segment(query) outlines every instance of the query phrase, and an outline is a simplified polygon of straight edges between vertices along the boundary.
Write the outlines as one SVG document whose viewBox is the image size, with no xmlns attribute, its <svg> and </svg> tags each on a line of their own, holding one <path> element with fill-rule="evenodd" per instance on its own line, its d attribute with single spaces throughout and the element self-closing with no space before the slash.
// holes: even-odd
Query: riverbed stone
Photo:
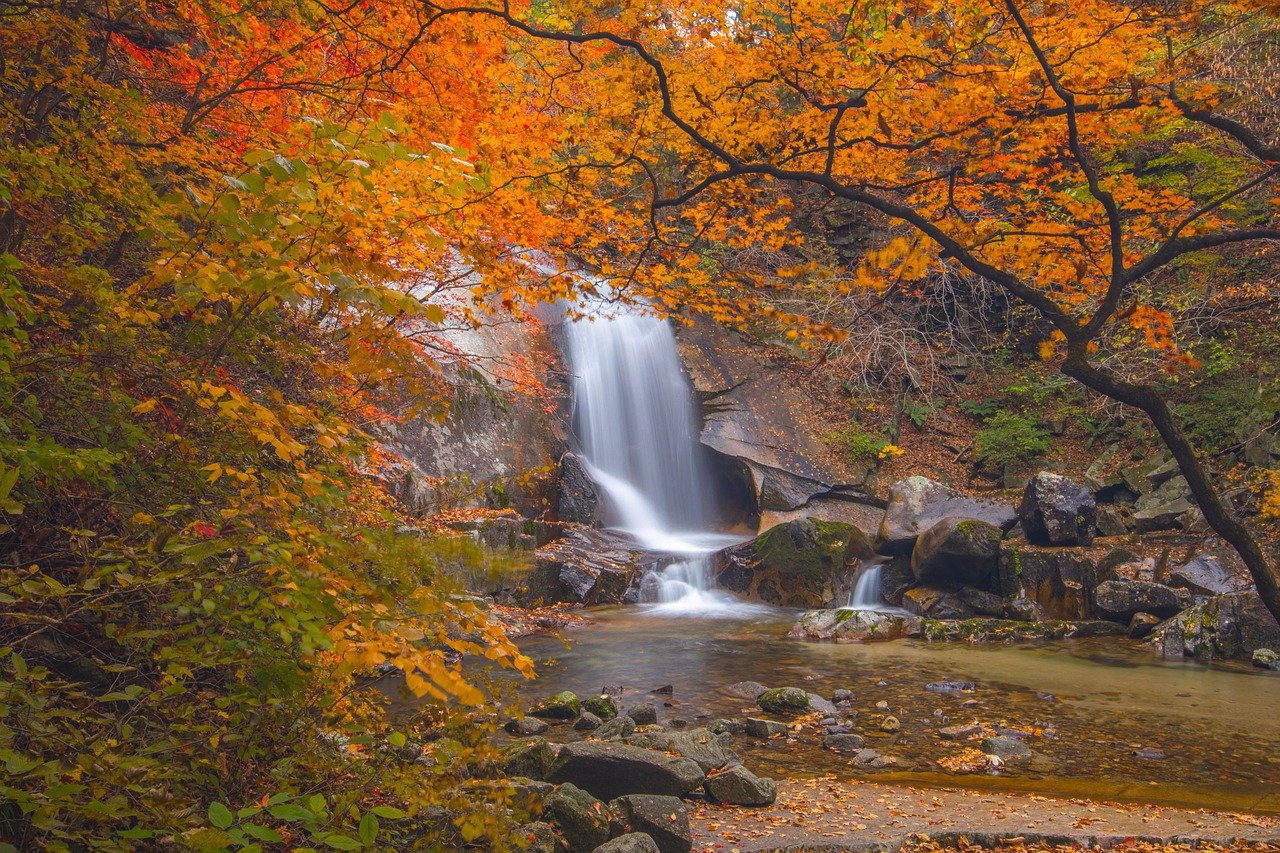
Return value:
<svg viewBox="0 0 1280 853">
<path fill-rule="evenodd" d="M 615 838 L 596 848 L 592 853 L 661 853 L 657 843 L 649 835 L 642 833 L 626 833 Z"/>
<path fill-rule="evenodd" d="M 678 798 L 669 796 L 637 794 L 623 796 L 610 801 L 608 805 L 611 832 L 616 836 L 632 833 L 643 833 L 652 839 L 661 853 L 687 853 L 693 848 L 687 806 Z"/>
<path fill-rule="evenodd" d="M 544 814 L 559 828 L 571 850 L 592 850 L 608 841 L 611 834 L 606 806 L 601 800 L 572 783 L 562 783 L 545 799 Z"/>
<path fill-rule="evenodd" d="M 607 694 L 603 694 L 582 698 L 581 707 L 583 711 L 592 713 L 603 721 L 608 721 L 618 716 L 618 710 L 615 701 Z"/>
<path fill-rule="evenodd" d="M 1249 659 L 1254 651 L 1261 648 L 1280 649 L 1280 627 L 1253 589 L 1213 597 L 1189 608 L 1162 624 L 1153 634 L 1153 643 L 1168 657 L 1188 656 L 1203 659 Z"/>
<path fill-rule="evenodd" d="M 1061 475 L 1049 472 L 1040 472 L 1027 483 L 1018 512 L 1018 518 L 1028 539 L 1033 543 L 1055 545 L 1091 545 L 1094 536 L 1097 504 L 1093 493 L 1083 486 Z"/>
<path fill-rule="evenodd" d="M 778 796 L 774 780 L 757 776 L 741 764 L 736 764 L 708 778 L 703 786 L 708 797 L 715 802 L 733 805 L 752 806 L 760 806 L 772 804 Z"/>
<path fill-rule="evenodd" d="M 1012 506 L 994 501 L 971 497 L 922 476 L 915 476 L 893 483 L 890 488 L 887 507 L 875 540 L 876 549 L 885 554 L 910 554 L 919 535 L 942 519 L 950 517 L 967 518 L 982 521 L 1006 531 L 1016 522 L 1016 515 Z"/>
<path fill-rule="evenodd" d="M 593 731 L 603 725 L 603 721 L 597 716 L 589 711 L 584 711 L 577 721 L 573 725 L 574 730 L 579 731 Z"/>
<path fill-rule="evenodd" d="M 1254 666 L 1260 668 L 1275 671 L 1280 671 L 1280 653 L 1268 648 L 1260 648 L 1254 650 L 1251 656 L 1251 660 Z"/>
<path fill-rule="evenodd" d="M 998 526 L 974 519 L 949 517 L 940 520 L 922 533 L 915 543 L 911 557 L 911 569 L 916 579 L 923 583 L 951 583 L 971 585 L 984 581 L 997 566 L 1000 542 L 1004 533 Z"/>
<path fill-rule="evenodd" d="M 767 739 L 777 735 L 785 735 L 788 731 L 787 725 L 781 722 L 757 718 L 747 718 L 745 732 L 748 736 Z"/>
<path fill-rule="evenodd" d="M 981 743 L 981 749 L 984 754 L 993 755 L 1003 760 L 1018 759 L 1029 759 L 1032 755 L 1032 751 L 1020 738 L 998 735 L 983 739 Z"/>
<path fill-rule="evenodd" d="M 800 518 L 770 528 L 753 540 L 721 551 L 712 559 L 717 586 L 748 598 L 779 606 L 800 608 L 830 606 L 847 601 L 857 565 L 875 553 L 865 534 L 854 525 L 811 518 Z"/>
<path fill-rule="evenodd" d="M 757 697 L 757 704 L 765 711 L 776 714 L 792 714 L 807 711 L 810 707 L 810 696 L 806 691 L 795 687 L 783 687 L 768 690 Z"/>
<path fill-rule="evenodd" d="M 839 642 L 865 642 L 897 639 L 908 636 L 917 630 L 920 622 L 920 617 L 877 611 L 842 609 L 809 611 L 803 614 L 787 635 L 793 639 L 828 640 Z"/>
<path fill-rule="evenodd" d="M 700 786 L 706 776 L 697 763 L 687 758 L 673 756 L 654 750 L 620 743 L 603 741 L 586 741 L 562 745 L 547 781 L 572 783 L 600 798 L 608 800 L 628 794 L 641 793 L 680 796 Z"/>
<path fill-rule="evenodd" d="M 564 691 L 542 701 L 528 713 L 533 716 L 546 719 L 568 720 L 577 718 L 581 711 L 581 703 L 578 696 L 570 691 Z"/>
<path fill-rule="evenodd" d="M 769 689 L 766 685 L 753 681 L 743 681 L 741 682 L 736 682 L 725 687 L 724 691 L 729 694 L 738 697 L 752 700 L 753 701 Z"/>
<path fill-rule="evenodd" d="M 1168 587 L 1156 583 L 1140 581 L 1111 580 L 1101 583 L 1094 591 L 1095 607 L 1100 615 L 1108 619 L 1127 623 L 1137 613 L 1142 612 L 1168 618 L 1183 609 L 1175 592 Z"/>
<path fill-rule="evenodd" d="M 868 748 L 857 751 L 853 756 L 853 766 L 858 769 L 881 769 L 896 764 L 896 760 L 890 756 L 886 756 L 874 749 Z"/>
<path fill-rule="evenodd" d="M 546 722 L 536 718 L 527 716 L 518 718 L 511 718 L 504 725 L 504 729 L 510 734 L 521 737 L 528 737 L 542 734 L 548 730 L 549 726 Z"/>
<path fill-rule="evenodd" d="M 823 747 L 839 752 L 853 753 L 863 748 L 866 740 L 861 736 L 853 733 L 842 733 L 840 734 L 829 734 L 823 738 Z"/>
<path fill-rule="evenodd" d="M 970 723 L 954 725 L 941 728 L 938 732 L 939 736 L 946 740 L 963 740 L 977 734 L 981 731 L 981 726 L 975 722 Z"/>
<path fill-rule="evenodd" d="M 619 716 L 607 721 L 592 734 L 593 738 L 601 740 L 617 740 L 632 735 L 636 729 L 635 721 L 627 716 Z"/>
<path fill-rule="evenodd" d="M 886 733 L 896 733 L 900 731 L 902 727 L 900 720 L 894 716 L 888 716 L 883 719 L 879 726 L 879 730 Z"/>
<path fill-rule="evenodd" d="M 657 723 L 657 711 L 656 707 L 653 703 L 645 702 L 634 705 L 627 709 L 625 716 L 630 718 L 637 726 L 653 724 Z"/>
</svg>

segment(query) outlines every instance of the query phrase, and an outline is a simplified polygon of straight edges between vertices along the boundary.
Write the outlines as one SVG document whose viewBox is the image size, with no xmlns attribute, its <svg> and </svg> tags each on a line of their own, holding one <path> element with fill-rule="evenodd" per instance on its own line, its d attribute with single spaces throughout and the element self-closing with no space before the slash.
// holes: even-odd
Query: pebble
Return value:
<svg viewBox="0 0 1280 853">
<path fill-rule="evenodd" d="M 932 682 L 924 684 L 924 689 L 931 692 L 942 693 L 967 692 L 972 692 L 976 690 L 976 683 L 968 681 L 942 681 L 940 682 Z"/>
<path fill-rule="evenodd" d="M 879 727 L 881 731 L 889 733 L 897 733 L 901 728 L 901 723 L 895 716 L 887 716 L 881 723 Z"/>
<path fill-rule="evenodd" d="M 881 710 L 888 710 L 890 706 L 888 702 L 884 700 L 881 700 L 875 703 L 875 708 Z"/>
<path fill-rule="evenodd" d="M 939 735 L 943 738 L 949 740 L 961 740 L 974 735 L 980 732 L 981 728 L 977 722 L 946 727 L 939 730 Z"/>
<path fill-rule="evenodd" d="M 1162 750 L 1156 748 L 1145 747 L 1134 750 L 1132 754 L 1139 759 L 1148 760 L 1163 760 L 1167 757 Z"/>
</svg>

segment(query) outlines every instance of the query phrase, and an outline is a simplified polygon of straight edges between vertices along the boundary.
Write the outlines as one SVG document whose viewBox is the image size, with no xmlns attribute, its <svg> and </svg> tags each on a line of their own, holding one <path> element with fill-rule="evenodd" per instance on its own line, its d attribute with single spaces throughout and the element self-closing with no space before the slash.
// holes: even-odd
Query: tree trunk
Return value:
<svg viewBox="0 0 1280 853">
<path fill-rule="evenodd" d="M 1280 584 L 1277 580 L 1277 574 L 1262 545 L 1217 492 L 1206 468 L 1197 457 L 1194 448 L 1182 432 L 1165 400 L 1153 388 L 1128 382 L 1091 363 L 1083 350 L 1073 349 L 1061 366 L 1062 372 L 1107 397 L 1138 409 L 1148 416 L 1173 456 L 1209 526 L 1236 550 L 1250 572 L 1261 600 L 1274 617 L 1280 623 Z"/>
</svg>

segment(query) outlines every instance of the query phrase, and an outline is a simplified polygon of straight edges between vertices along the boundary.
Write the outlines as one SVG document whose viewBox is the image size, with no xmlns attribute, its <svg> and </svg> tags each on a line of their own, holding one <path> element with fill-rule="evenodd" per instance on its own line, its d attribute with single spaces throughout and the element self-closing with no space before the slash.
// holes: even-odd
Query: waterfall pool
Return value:
<svg viewBox="0 0 1280 853">
<path fill-rule="evenodd" d="M 764 741 L 738 734 L 731 745 L 750 767 L 783 779 L 826 775 L 940 786 L 1023 791 L 1280 814 L 1280 677 L 1241 666 L 1162 661 L 1138 642 L 1112 638 L 1015 645 L 933 644 L 911 640 L 862 644 L 811 643 L 784 639 L 795 613 L 763 608 L 736 620 L 670 615 L 641 606 L 588 610 L 590 621 L 566 634 L 569 645 L 551 636 L 529 637 L 521 645 L 538 664 L 539 679 L 516 688 L 528 702 L 568 689 L 584 696 L 606 691 L 619 697 L 620 707 L 647 700 L 657 705 L 660 722 L 698 726 L 719 718 L 765 716 L 752 701 L 727 689 L 736 682 L 755 681 L 771 687 L 796 686 L 830 699 L 834 689 L 852 690 L 853 731 L 866 737 L 866 746 L 902 760 L 899 768 L 857 772 L 848 757 L 821 748 L 821 731 L 810 725 L 793 737 Z M 949 742 L 937 734 L 941 727 L 980 722 L 988 735 L 999 729 L 1017 730 L 1037 755 L 1032 762 L 1009 762 L 997 773 L 960 771 L 981 737 Z M 561 741 L 580 737 L 568 726 L 554 726 L 548 736 Z M 973 690 L 935 692 L 941 682 L 972 682 Z M 881 733 L 879 724 L 890 714 L 902 723 L 897 734 Z"/>
</svg>

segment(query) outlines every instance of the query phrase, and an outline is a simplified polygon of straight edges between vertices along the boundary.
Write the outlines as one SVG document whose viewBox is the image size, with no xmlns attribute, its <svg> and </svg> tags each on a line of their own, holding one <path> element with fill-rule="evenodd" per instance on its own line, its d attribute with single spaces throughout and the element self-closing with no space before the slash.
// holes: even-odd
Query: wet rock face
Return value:
<svg viewBox="0 0 1280 853">
<path fill-rule="evenodd" d="M 1063 476 L 1042 471 L 1027 483 L 1018 512 L 1018 517 L 1029 540 L 1036 544 L 1067 545 L 1090 545 L 1094 537 L 1097 507 L 1093 492 Z"/>
<path fill-rule="evenodd" d="M 772 779 L 759 777 L 740 764 L 729 767 L 724 771 L 707 779 L 703 789 L 712 801 L 733 805 L 752 806 L 768 805 L 774 802 L 777 796 L 776 785 Z"/>
<path fill-rule="evenodd" d="M 1098 585 L 1094 592 L 1095 607 L 1099 615 L 1112 620 L 1127 623 L 1138 613 L 1146 613 L 1169 618 L 1183 609 L 1174 590 L 1162 585 L 1143 581 L 1109 580 Z"/>
<path fill-rule="evenodd" d="M 559 492 L 557 502 L 557 516 L 561 521 L 591 526 L 596 522 L 599 503 L 599 498 L 595 485 L 579 457 L 572 453 L 564 453 L 559 462 Z"/>
<path fill-rule="evenodd" d="M 1016 523 L 1016 515 L 1013 508 L 1007 504 L 970 497 L 926 478 L 917 476 L 894 483 L 890 488 L 888 502 L 875 542 L 876 548 L 883 554 L 911 554 L 919 535 L 945 518 L 965 518 L 985 522 L 1005 532 Z"/>
<path fill-rule="evenodd" d="M 1035 546 L 1021 542 L 1005 540 L 1001 546 L 999 561 L 999 589 L 1006 598 L 1015 599 L 1021 597 L 1035 605 L 1046 619 L 1089 619 L 1093 612 L 1093 591 L 1100 582 L 1110 577 L 1112 566 L 1133 555 L 1111 547 L 1068 548 Z"/>
<path fill-rule="evenodd" d="M 631 542 L 623 536 L 605 530 L 577 529 L 568 532 L 561 538 L 535 552 L 535 567 L 528 579 L 522 603 L 533 606 L 561 602 L 589 605 L 621 603 L 632 585 L 637 583 L 654 559 L 651 555 L 631 547 Z"/>
<path fill-rule="evenodd" d="M 1179 658 L 1186 656 L 1206 659 L 1249 658 L 1255 650 L 1265 648 L 1280 649 L 1280 626 L 1265 607 L 1255 591 L 1249 590 L 1217 596 L 1189 608 L 1163 624 L 1153 633 L 1153 641 L 1166 657 Z"/>
<path fill-rule="evenodd" d="M 853 525 L 806 518 L 775 526 L 750 542 L 727 549 L 716 556 L 716 586 L 755 600 L 786 607 L 818 607 L 842 604 L 847 601 L 856 565 L 873 553 L 865 535 Z"/>
<path fill-rule="evenodd" d="M 1004 532 L 997 526 L 975 519 L 949 517 L 941 520 L 926 530 L 917 540 L 912 551 L 911 568 L 916 579 L 923 583 L 955 583 L 973 585 L 983 582 L 997 566 L 1000 542 Z"/>
<path fill-rule="evenodd" d="M 604 803 L 573 784 L 562 784 L 545 799 L 544 811 L 560 829 L 572 850 L 593 850 L 610 839 L 610 829 Z"/>
</svg>

